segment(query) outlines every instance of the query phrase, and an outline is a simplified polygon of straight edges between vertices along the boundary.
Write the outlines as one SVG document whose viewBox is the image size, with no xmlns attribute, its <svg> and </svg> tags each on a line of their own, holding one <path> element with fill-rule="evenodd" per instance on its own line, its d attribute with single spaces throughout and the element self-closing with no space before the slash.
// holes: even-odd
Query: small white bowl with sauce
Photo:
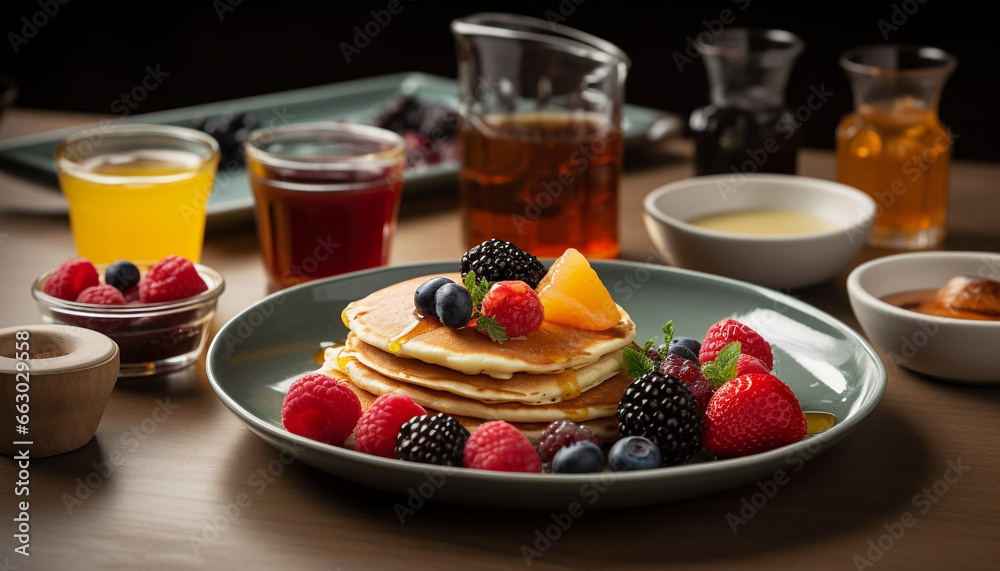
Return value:
<svg viewBox="0 0 1000 571">
<path fill-rule="evenodd" d="M 972 282 L 1000 282 L 1000 252 L 952 252 L 935 251 L 898 254 L 874 259 L 858 266 L 848 276 L 847 289 L 851 307 L 865 334 L 880 351 L 887 370 L 905 368 L 931 377 L 967 383 L 1000 384 L 1000 296 L 996 293 L 997 283 L 988 288 L 976 287 L 967 290 L 978 294 L 971 299 L 955 296 L 955 290 L 941 290 L 956 278 L 968 278 Z M 971 312 L 965 308 L 975 305 L 979 311 Z M 942 308 L 942 300 L 952 306 Z M 946 294 L 934 299 L 936 292 Z"/>
<path fill-rule="evenodd" d="M 798 289 L 829 281 L 847 268 L 867 241 L 876 210 L 875 202 L 862 191 L 836 182 L 793 175 L 756 175 L 717 175 L 694 177 L 659 187 L 646 196 L 644 203 L 644 222 L 654 244 L 671 265 L 733 278 L 781 290 Z"/>
</svg>

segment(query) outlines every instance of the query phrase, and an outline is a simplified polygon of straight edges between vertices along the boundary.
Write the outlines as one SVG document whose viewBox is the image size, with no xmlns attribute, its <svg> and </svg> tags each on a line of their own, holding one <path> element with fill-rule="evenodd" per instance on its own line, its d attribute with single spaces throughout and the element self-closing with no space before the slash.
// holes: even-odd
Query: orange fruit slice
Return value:
<svg viewBox="0 0 1000 571">
<path fill-rule="evenodd" d="M 620 321 L 621 315 L 609 292 L 585 257 L 577 249 L 569 248 L 555 261 L 536 289 L 545 311 L 545 320 L 583 329 L 597 331 L 608 329 Z"/>
</svg>

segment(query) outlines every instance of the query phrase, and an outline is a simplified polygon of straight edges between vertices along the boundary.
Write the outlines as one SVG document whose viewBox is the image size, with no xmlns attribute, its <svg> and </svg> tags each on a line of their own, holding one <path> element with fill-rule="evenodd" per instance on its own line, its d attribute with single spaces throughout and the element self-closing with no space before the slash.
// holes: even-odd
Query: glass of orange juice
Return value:
<svg viewBox="0 0 1000 571">
<path fill-rule="evenodd" d="M 869 242 L 871 246 L 904 249 L 925 248 L 939 244 L 944 239 L 949 167 L 953 136 L 938 117 L 938 104 L 945 81 L 957 64 L 953 56 L 937 48 L 903 45 L 882 44 L 851 49 L 840 57 L 840 64 L 850 78 L 856 109 L 842 119 L 836 130 L 837 180 L 866 192 L 876 201 L 877 211 Z"/>
<path fill-rule="evenodd" d="M 62 141 L 55 150 L 55 160 L 61 188 L 68 201 L 70 221 L 77 253 L 95 263 L 108 263 L 123 259 L 135 261 L 157 261 L 169 255 L 180 255 L 194 262 L 200 261 L 203 243 L 207 202 L 212 189 L 220 154 L 218 141 L 198 130 L 162 125 L 120 124 L 81 131 Z"/>
</svg>

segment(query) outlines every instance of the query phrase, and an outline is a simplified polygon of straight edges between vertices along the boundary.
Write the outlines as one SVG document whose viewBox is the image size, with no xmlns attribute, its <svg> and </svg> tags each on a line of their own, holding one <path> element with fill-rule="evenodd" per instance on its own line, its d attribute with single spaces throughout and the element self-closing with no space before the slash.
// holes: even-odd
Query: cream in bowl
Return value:
<svg viewBox="0 0 1000 571">
<path fill-rule="evenodd" d="M 791 175 L 714 175 L 690 178 L 663 186 L 651 192 L 644 200 L 644 222 L 653 242 L 669 264 L 685 268 L 734 278 L 781 290 L 807 287 L 828 281 L 849 266 L 866 242 L 876 210 L 875 202 L 860 190 L 831 181 Z"/>
<path fill-rule="evenodd" d="M 1000 383 L 1000 290 L 1000 252 L 917 252 L 880 257 L 860 265 L 848 276 L 847 286 L 851 307 L 866 336 L 882 351 L 887 369 L 903 368 L 932 377 L 970 383 Z"/>
</svg>

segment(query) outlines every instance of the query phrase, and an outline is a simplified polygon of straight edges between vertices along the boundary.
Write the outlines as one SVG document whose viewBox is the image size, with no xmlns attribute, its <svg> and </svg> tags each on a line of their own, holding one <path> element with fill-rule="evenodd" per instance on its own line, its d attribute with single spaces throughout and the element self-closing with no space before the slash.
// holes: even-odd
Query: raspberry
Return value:
<svg viewBox="0 0 1000 571">
<path fill-rule="evenodd" d="M 463 450 L 470 433 L 455 418 L 440 413 L 434 416 L 426 415 L 415 416 L 403 424 L 397 435 L 395 453 L 397 459 L 446 466 L 461 466 L 463 462 Z"/>
<path fill-rule="evenodd" d="M 360 401 L 348 384 L 319 373 L 309 373 L 294 381 L 285 396 L 281 411 L 282 424 L 289 432 L 328 444 L 339 445 L 352 433 L 362 413 Z"/>
<path fill-rule="evenodd" d="M 773 367 L 773 354 L 770 345 L 754 330 L 741 322 L 728 318 L 720 321 L 710 327 L 705 336 L 699 355 L 699 360 L 702 365 L 715 360 L 719 352 L 728 344 L 735 341 L 739 341 L 741 345 L 741 353 L 749 354 L 760 359 L 769 372 Z"/>
<path fill-rule="evenodd" d="M 617 408 L 620 436 L 645 436 L 660 448 L 663 465 L 669 466 L 683 463 L 701 448 L 700 437 L 702 426 L 702 415 L 697 402 L 685 385 L 674 377 L 664 376 L 657 370 L 635 379 L 626 389 Z"/>
<path fill-rule="evenodd" d="M 550 423 L 541 434 L 538 450 L 543 460 L 550 463 L 558 450 L 572 442 L 581 441 L 589 441 L 599 446 L 601 441 L 593 433 L 589 427 L 581 425 L 569 420 L 561 420 Z"/>
<path fill-rule="evenodd" d="M 357 424 L 355 431 L 357 443 L 357 449 L 362 452 L 388 458 L 394 458 L 397 436 L 402 425 L 414 417 L 426 414 L 426 410 L 417 404 L 408 395 L 390 393 L 379 396 L 363 414 Z"/>
<path fill-rule="evenodd" d="M 140 297 L 139 290 L 138 286 L 133 286 L 126 289 L 123 293 L 123 297 L 127 303 L 140 302 Z"/>
<path fill-rule="evenodd" d="M 43 291 L 47 294 L 57 298 L 69 301 L 76 301 L 82 291 L 89 287 L 100 285 L 100 281 L 98 273 L 95 267 L 90 261 L 83 258 L 72 258 L 61 263 L 50 275 L 43 285 Z"/>
<path fill-rule="evenodd" d="M 193 263 L 180 256 L 172 255 L 165 258 L 152 267 L 139 285 L 140 300 L 144 303 L 164 302 L 187 298 L 209 289 L 207 285 L 198 273 Z"/>
<path fill-rule="evenodd" d="M 713 393 L 712 385 L 704 377 L 700 368 L 693 362 L 672 352 L 658 362 L 657 367 L 661 374 L 674 377 L 686 385 L 699 404 L 699 408 L 703 413 Z"/>
<path fill-rule="evenodd" d="M 97 285 L 89 287 L 82 291 L 76 301 L 79 303 L 85 303 L 107 305 L 124 305 L 127 303 L 122 293 L 116 287 L 106 284 Z"/>
<path fill-rule="evenodd" d="M 471 271 L 475 272 L 477 279 L 485 278 L 488 282 L 496 282 L 508 280 L 520 280 L 528 284 L 532 289 L 536 289 L 546 272 L 544 265 L 534 256 L 522 250 L 510 242 L 506 242 L 493 238 L 473 247 L 463 255 L 460 264 L 462 279 Z"/>
<path fill-rule="evenodd" d="M 539 328 L 544 320 L 544 309 L 536 292 L 529 285 L 522 281 L 501 281 L 492 285 L 482 301 L 481 312 L 485 316 L 493 318 L 505 329 L 507 336 L 512 338 L 527 334 Z"/>
<path fill-rule="evenodd" d="M 481 425 L 468 439 L 465 445 L 463 466 L 470 468 L 498 471 L 541 473 L 542 467 L 541 459 L 528 439 L 512 425 L 504 421 L 490 421 Z"/>
</svg>

